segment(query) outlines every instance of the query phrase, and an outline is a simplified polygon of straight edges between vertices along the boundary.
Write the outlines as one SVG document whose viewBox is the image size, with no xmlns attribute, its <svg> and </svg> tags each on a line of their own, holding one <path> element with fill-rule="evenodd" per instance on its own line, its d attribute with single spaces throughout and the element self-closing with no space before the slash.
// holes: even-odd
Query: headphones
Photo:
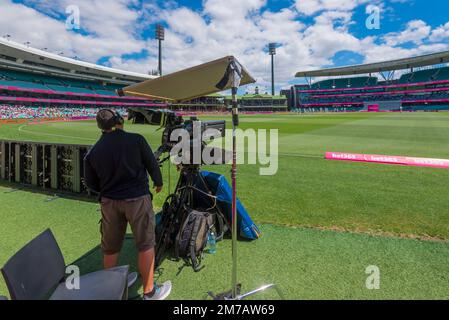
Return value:
<svg viewBox="0 0 449 320">
<path fill-rule="evenodd" d="M 123 125 L 125 120 L 124 119 L 117 111 L 110 109 L 103 109 L 102 111 L 110 112 L 113 116 L 112 118 L 107 121 L 107 123 L 105 123 L 104 122 L 105 128 L 102 127 L 100 122 L 98 121 L 97 120 L 98 126 L 101 130 L 107 130 L 105 129 L 108 128 L 113 128 L 117 125 Z"/>
</svg>

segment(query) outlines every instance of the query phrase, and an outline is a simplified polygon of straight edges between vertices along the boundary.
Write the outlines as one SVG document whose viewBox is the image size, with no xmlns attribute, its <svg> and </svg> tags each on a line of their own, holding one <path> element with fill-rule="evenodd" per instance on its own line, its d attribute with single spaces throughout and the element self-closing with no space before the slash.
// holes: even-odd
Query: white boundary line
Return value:
<svg viewBox="0 0 449 320">
<path fill-rule="evenodd" d="M 37 135 L 41 135 L 57 137 L 68 138 L 83 140 L 88 141 L 93 141 L 93 142 L 97 141 L 96 139 L 86 138 L 67 135 L 54 134 L 50 133 L 41 132 L 37 132 L 26 130 L 23 128 L 31 125 L 28 124 L 24 124 L 17 129 L 21 132 Z M 307 158 L 324 159 L 324 156 L 312 155 L 307 155 L 292 153 L 278 153 L 278 155 L 283 156 L 299 158 Z"/>
<path fill-rule="evenodd" d="M 28 124 L 24 124 L 18 128 L 18 131 L 30 134 L 39 135 L 43 135 L 56 137 L 69 138 L 82 140 L 89 141 L 96 141 L 96 139 L 86 138 L 73 136 L 67 135 L 62 135 L 49 133 L 41 132 L 36 132 L 23 129 L 25 127 L 29 126 Z"/>
</svg>

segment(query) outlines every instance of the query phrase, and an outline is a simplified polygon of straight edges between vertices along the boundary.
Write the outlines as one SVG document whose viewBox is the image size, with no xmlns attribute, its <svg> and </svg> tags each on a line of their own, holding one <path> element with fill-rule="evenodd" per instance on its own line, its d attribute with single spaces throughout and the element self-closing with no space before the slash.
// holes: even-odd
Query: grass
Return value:
<svg viewBox="0 0 449 320">
<path fill-rule="evenodd" d="M 244 290 L 253 289 L 263 284 L 274 282 L 279 285 L 287 299 L 449 299 L 449 246 L 443 243 L 363 235 L 299 228 L 289 228 L 262 224 L 263 237 L 255 242 L 239 242 L 239 279 L 244 285 Z M 5 263 L 9 256 L 46 228 L 51 228 L 63 251 L 67 264 L 73 263 L 80 266 L 82 273 L 98 270 L 101 266 L 101 255 L 98 246 L 99 241 L 98 222 L 100 215 L 95 204 L 60 198 L 52 201 L 45 195 L 21 191 L 11 192 L 6 188 L 0 187 L 0 199 L 2 206 L 0 213 L 2 240 L 0 244 L 0 264 Z M 216 255 L 207 255 L 204 262 L 205 268 L 197 274 L 188 267 L 179 272 L 182 262 L 164 261 L 158 281 L 169 279 L 173 281 L 173 293 L 170 299 L 204 299 L 207 291 L 221 292 L 230 288 L 230 276 L 231 240 L 226 240 L 217 244 L 218 249 Z M 381 290 L 368 290 L 365 286 L 367 275 L 364 270 L 371 265 L 379 266 L 381 274 Z M 136 270 L 134 242 L 129 238 L 125 243 L 120 262 Z M 257 298 L 277 298 L 275 292 L 267 292 Z M 0 295 L 7 293 L 4 283 L 0 280 Z M 142 291 L 139 284 L 131 294 Z"/>
<path fill-rule="evenodd" d="M 427 299 L 448 298 L 449 258 L 449 208 L 449 170 L 330 161 L 323 159 L 325 151 L 330 151 L 449 158 L 449 120 L 447 113 L 418 113 L 414 114 L 358 114 L 266 116 L 242 117 L 241 128 L 279 129 L 279 170 L 275 176 L 258 176 L 258 166 L 239 165 L 238 191 L 241 199 L 256 222 L 261 225 L 265 236 L 258 241 L 239 244 L 240 268 L 240 279 L 248 290 L 268 282 L 278 283 L 289 299 Z M 0 266 L 17 250 L 45 228 L 52 227 L 69 264 L 75 261 L 85 272 L 100 269 L 98 221 L 100 217 L 97 204 L 65 199 L 46 201 L 49 196 L 21 191 L 8 193 L 8 188 L 0 188 L 1 218 Z M 174 284 L 173 299 L 202 299 L 206 290 L 221 291 L 229 288 L 229 279 L 225 275 L 230 274 L 230 240 L 219 243 L 217 255 L 206 257 L 206 269 L 196 274 L 186 267 L 178 276 L 179 262 L 164 262 L 161 280 L 171 278 Z M 4 125 L 0 127 L 0 138 L 68 143 L 93 144 L 98 137 L 98 130 L 93 122 L 53 123 L 41 125 Z M 376 264 L 381 269 L 381 289 L 372 291 L 365 288 L 365 267 Z M 144 134 L 155 149 L 161 135 L 154 127 L 127 125 L 128 130 Z M 133 240 L 127 240 L 121 263 L 129 263 L 135 268 Z M 229 166 L 219 166 L 211 169 L 229 175 Z M 410 237 L 445 240 L 438 242 L 403 239 Z M 161 206 L 165 194 L 155 198 L 155 207 Z M 335 232 L 316 229 L 345 230 L 357 233 Z M 0 294 L 6 294 L 4 284 L 0 281 Z M 175 183 L 172 170 L 172 188 Z M 380 233 L 383 237 L 369 235 Z M 85 256 L 93 248 L 92 254 Z"/>
<path fill-rule="evenodd" d="M 365 114 L 312 115 L 308 116 L 260 116 L 242 117 L 241 128 L 279 128 L 279 170 L 275 176 L 259 176 L 259 167 L 252 165 L 239 166 L 238 195 L 258 223 L 328 228 L 371 233 L 383 233 L 449 240 L 449 191 L 447 187 L 449 179 L 449 170 L 329 161 L 324 159 L 324 152 L 329 151 L 449 158 L 449 122 L 446 113 L 387 114 Z M 0 138 L 87 144 L 93 144 L 99 136 L 98 130 L 93 122 L 55 123 L 41 125 L 11 125 L 0 127 Z M 160 134 L 154 127 L 128 125 L 128 130 L 144 134 L 155 149 L 160 141 Z M 210 169 L 229 176 L 229 166 L 217 166 Z M 157 197 L 155 205 L 161 206 L 164 197 Z"/>
</svg>

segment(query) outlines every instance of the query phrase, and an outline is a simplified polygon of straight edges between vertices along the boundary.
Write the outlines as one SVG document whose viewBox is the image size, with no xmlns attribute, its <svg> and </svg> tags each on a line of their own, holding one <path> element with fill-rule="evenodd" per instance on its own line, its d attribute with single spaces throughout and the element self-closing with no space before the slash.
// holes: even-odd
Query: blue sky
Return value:
<svg viewBox="0 0 449 320">
<path fill-rule="evenodd" d="M 260 87 L 269 87 L 270 75 L 269 57 L 266 52 L 266 43 L 277 42 L 276 71 L 277 89 L 302 81 L 293 77 L 296 71 L 387 60 L 449 50 L 449 5 L 448 1 L 404 0 L 205 0 L 158 1 L 138 0 L 0 0 L 0 29 L 5 34 L 11 34 L 11 40 L 21 43 L 28 41 L 36 48 L 47 48 L 53 52 L 63 52 L 67 56 L 122 69 L 145 73 L 157 68 L 157 45 L 154 39 L 154 25 L 161 22 L 167 29 L 164 44 L 164 72 L 168 73 L 229 54 L 235 55 L 257 79 Z M 67 30 L 66 23 L 68 16 L 66 10 L 71 4 L 79 9 L 80 29 Z M 370 29 L 366 28 L 367 9 L 374 6 L 380 11 L 380 29 Z"/>
</svg>

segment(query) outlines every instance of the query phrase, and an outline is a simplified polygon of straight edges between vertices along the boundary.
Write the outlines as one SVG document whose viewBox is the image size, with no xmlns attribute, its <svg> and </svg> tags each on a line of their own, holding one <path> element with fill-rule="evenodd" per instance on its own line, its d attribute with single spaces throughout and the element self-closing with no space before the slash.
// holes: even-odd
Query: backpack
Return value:
<svg viewBox="0 0 449 320">
<path fill-rule="evenodd" d="M 167 254 L 167 250 L 171 248 L 174 243 L 175 237 L 178 232 L 180 226 L 182 222 L 180 220 L 182 219 L 178 212 L 179 211 L 183 211 L 182 207 L 180 209 L 180 204 L 179 197 L 174 194 L 168 196 L 164 203 L 162 211 L 156 216 L 156 248 L 155 265 L 159 267 Z"/>
<path fill-rule="evenodd" d="M 213 227 L 215 219 L 215 214 L 208 212 L 199 211 L 188 208 L 185 208 L 185 216 L 175 240 L 175 256 L 177 259 L 181 258 L 191 265 L 197 273 L 201 268 L 201 264 L 204 250 L 207 244 L 208 236 L 210 229 Z"/>
</svg>

